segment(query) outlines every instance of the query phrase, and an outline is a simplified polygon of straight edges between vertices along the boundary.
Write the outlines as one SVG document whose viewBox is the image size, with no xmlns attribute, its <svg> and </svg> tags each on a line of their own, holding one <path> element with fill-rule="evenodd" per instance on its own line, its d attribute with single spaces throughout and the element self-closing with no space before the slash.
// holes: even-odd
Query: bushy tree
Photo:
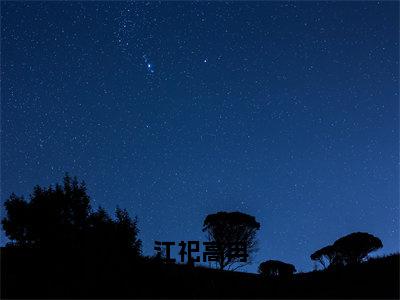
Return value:
<svg viewBox="0 0 400 300">
<path fill-rule="evenodd" d="M 39 186 L 34 187 L 33 192 L 30 196 L 30 201 L 25 201 L 23 197 L 18 197 L 13 193 L 5 202 L 6 215 L 2 221 L 3 228 L 11 243 L 7 246 L 47 248 L 61 247 L 66 248 L 106 248 L 125 249 L 140 255 L 141 241 L 137 238 L 138 233 L 137 220 L 130 218 L 127 211 L 117 208 L 115 221 L 110 217 L 104 209 L 100 208 L 93 213 L 90 204 L 90 199 L 86 191 L 85 183 L 79 183 L 76 178 L 72 178 L 66 175 L 62 185 L 58 184 L 54 187 L 43 188 Z"/>
<path fill-rule="evenodd" d="M 23 246 L 28 246 L 33 242 L 31 238 L 31 232 L 29 224 L 30 213 L 28 204 L 23 197 L 18 197 L 14 193 L 4 202 L 5 209 L 7 212 L 7 218 L 4 218 L 2 221 L 3 228 L 10 240 L 15 241 L 18 245 Z"/>
<path fill-rule="evenodd" d="M 223 269 L 228 266 L 229 267 L 236 263 L 241 263 L 241 258 L 232 258 L 231 253 L 235 251 L 235 245 L 243 245 L 246 250 L 248 255 L 247 262 L 240 264 L 236 268 L 249 263 L 250 259 L 250 254 L 256 250 L 256 233 L 260 228 L 260 224 L 256 221 L 255 217 L 239 212 L 220 212 L 208 215 L 205 219 L 203 225 L 203 232 L 207 232 L 209 241 L 215 242 L 217 248 L 218 258 L 218 264 L 220 269 Z"/>
<path fill-rule="evenodd" d="M 259 265 L 258 270 L 259 273 L 264 276 L 269 277 L 274 277 L 287 278 L 293 275 L 296 271 L 296 269 L 294 265 L 282 262 L 283 261 L 273 260 L 270 260 L 263 262 Z"/>
<path fill-rule="evenodd" d="M 73 179 L 66 175 L 62 186 L 58 184 L 54 187 L 43 188 L 39 186 L 35 186 L 29 202 L 25 201 L 23 197 L 17 197 L 14 193 L 5 202 L 5 206 L 7 213 L 6 217 L 2 221 L 4 230 L 15 246 L 29 246 L 52 247 L 79 244 L 83 237 L 84 230 L 90 210 L 89 198 L 86 192 L 86 188 L 84 183 L 78 183 L 76 178 Z"/>
</svg>

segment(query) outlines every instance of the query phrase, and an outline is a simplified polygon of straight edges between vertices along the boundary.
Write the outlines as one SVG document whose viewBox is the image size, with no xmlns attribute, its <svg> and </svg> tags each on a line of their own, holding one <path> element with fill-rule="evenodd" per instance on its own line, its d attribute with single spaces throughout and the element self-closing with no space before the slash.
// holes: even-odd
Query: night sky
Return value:
<svg viewBox="0 0 400 300">
<path fill-rule="evenodd" d="M 299 272 L 313 269 L 309 254 L 350 232 L 361 231 L 372 233 L 382 239 L 384 247 L 377 255 L 399 251 L 399 2 L 393 2 L 150 2 L 1 2 L 1 203 L 13 192 L 27 197 L 35 184 L 46 186 L 61 181 L 65 171 L 86 181 L 94 209 L 100 204 L 112 213 L 117 205 L 137 216 L 146 255 L 153 254 L 154 241 L 206 240 L 201 228 L 205 215 L 219 211 L 239 211 L 253 215 L 261 224 L 258 253 L 248 271 L 255 271 L 261 260 L 278 259 L 294 264 Z M 6 242 L 2 231 L 2 245 Z"/>
</svg>

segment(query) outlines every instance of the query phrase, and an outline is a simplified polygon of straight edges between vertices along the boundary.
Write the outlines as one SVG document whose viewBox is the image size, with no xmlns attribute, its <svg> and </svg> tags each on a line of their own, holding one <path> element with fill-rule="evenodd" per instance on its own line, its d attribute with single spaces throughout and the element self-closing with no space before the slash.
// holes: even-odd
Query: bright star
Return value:
<svg viewBox="0 0 400 300">
<path fill-rule="evenodd" d="M 147 71 L 150 73 L 154 73 L 154 66 L 150 61 L 146 55 L 143 55 L 143 58 L 147 68 Z"/>
</svg>

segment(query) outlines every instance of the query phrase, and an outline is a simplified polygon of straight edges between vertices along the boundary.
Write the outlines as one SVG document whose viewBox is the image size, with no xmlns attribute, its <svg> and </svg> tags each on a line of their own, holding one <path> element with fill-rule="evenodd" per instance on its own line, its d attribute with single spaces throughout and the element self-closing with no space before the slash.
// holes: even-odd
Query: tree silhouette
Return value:
<svg viewBox="0 0 400 300">
<path fill-rule="evenodd" d="M 328 267 L 334 260 L 336 255 L 336 251 L 334 247 L 331 245 L 329 245 L 320 249 L 315 252 L 310 256 L 311 260 L 317 261 L 321 264 L 324 269 Z"/>
<path fill-rule="evenodd" d="M 3 228 L 10 240 L 15 241 L 20 246 L 29 246 L 33 241 L 31 240 L 29 226 L 29 221 L 28 219 L 30 215 L 28 203 L 24 199 L 23 197 L 17 197 L 13 192 L 10 197 L 5 201 L 4 206 L 8 216 L 2 220 Z"/>
<path fill-rule="evenodd" d="M 120 209 L 118 206 L 116 210 L 115 235 L 116 243 L 118 243 L 117 247 L 121 249 L 131 249 L 135 250 L 137 255 L 141 255 L 141 241 L 137 239 L 138 231 L 137 220 L 136 216 L 132 221 L 126 209 Z"/>
<path fill-rule="evenodd" d="M 258 270 L 259 273 L 264 276 L 269 277 L 274 277 L 287 278 L 293 275 L 294 272 L 296 272 L 296 268 L 291 264 L 285 263 L 281 261 L 275 260 L 269 260 L 264 262 L 263 262 L 259 265 Z"/>
<path fill-rule="evenodd" d="M 30 196 L 30 202 L 26 202 L 23 197 L 18 197 L 13 194 L 5 202 L 5 207 L 7 211 L 7 216 L 2 220 L 3 228 L 6 233 L 16 246 L 27 245 L 38 247 L 53 247 L 69 245 L 77 245 L 83 238 L 83 233 L 90 210 L 89 198 L 86 192 L 86 188 L 84 183 L 78 183 L 76 178 L 72 179 L 66 175 L 62 186 L 58 184 L 54 187 L 43 188 L 39 186 L 34 187 L 33 192 Z"/>
<path fill-rule="evenodd" d="M 104 208 L 100 207 L 96 211 L 90 214 L 88 218 L 88 227 L 86 230 L 86 234 L 85 247 L 89 248 L 98 249 L 103 249 L 109 245 L 113 243 L 114 235 L 114 223 L 110 216 L 109 216 Z"/>
<path fill-rule="evenodd" d="M 11 242 L 7 246 L 22 247 L 49 248 L 59 247 L 66 248 L 104 248 L 104 247 L 129 250 L 137 255 L 141 253 L 141 242 L 137 237 L 138 233 L 137 220 L 132 220 L 127 211 L 117 208 L 115 221 L 110 217 L 104 209 L 100 207 L 96 212 L 91 212 L 90 201 L 84 182 L 80 183 L 75 179 L 65 175 L 62 186 L 58 184 L 54 187 L 43 188 L 37 185 L 30 196 L 30 201 L 25 201 L 23 197 L 18 197 L 13 193 L 5 202 L 6 215 L 2 221 L 3 229 Z"/>
<path fill-rule="evenodd" d="M 341 260 L 343 264 L 353 264 L 362 262 L 368 255 L 369 253 L 377 250 L 383 247 L 383 245 L 380 239 L 368 233 L 362 232 L 355 232 L 338 239 L 334 242 L 333 246 L 337 252 L 336 257 Z"/>
<path fill-rule="evenodd" d="M 232 257 L 231 255 L 237 245 L 243 245 L 249 255 L 256 250 L 256 233 L 260 228 L 260 224 L 256 221 L 255 217 L 239 212 L 217 212 L 219 213 L 207 215 L 203 224 L 203 232 L 207 232 L 209 240 L 216 243 L 218 258 L 217 264 L 221 270 L 228 266 L 230 268 L 233 264 L 241 262 L 240 257 Z M 241 267 L 249 263 L 248 259 L 244 264 L 241 264 L 235 268 Z"/>
<path fill-rule="evenodd" d="M 340 238 L 331 245 L 322 248 L 313 253 L 310 257 L 312 260 L 317 261 L 325 268 L 350 264 L 356 264 L 362 262 L 367 257 L 370 252 L 375 251 L 383 247 L 383 245 L 380 239 L 368 233 L 360 232 L 355 232 Z"/>
</svg>

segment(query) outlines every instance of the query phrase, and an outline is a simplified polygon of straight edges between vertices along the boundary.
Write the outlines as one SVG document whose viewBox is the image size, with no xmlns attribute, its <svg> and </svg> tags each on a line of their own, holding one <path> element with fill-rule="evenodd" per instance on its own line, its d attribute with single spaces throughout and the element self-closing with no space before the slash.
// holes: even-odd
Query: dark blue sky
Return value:
<svg viewBox="0 0 400 300">
<path fill-rule="evenodd" d="M 255 216 L 261 224 L 258 253 L 249 271 L 255 271 L 259 262 L 268 259 L 279 259 L 295 264 L 299 271 L 311 270 L 313 265 L 308 256 L 314 251 L 353 231 L 367 231 L 381 238 L 385 247 L 380 253 L 399 251 L 399 70 L 399 2 L 200 2 L 109 2 L 1 2 L 1 9 L 1 126 L 1 191 L 2 203 L 12 192 L 28 196 L 35 184 L 46 185 L 61 181 L 64 171 L 86 181 L 94 207 L 101 205 L 111 212 L 119 205 L 138 217 L 145 254 L 153 254 L 153 240 L 171 240 L 206 239 L 201 230 L 204 217 L 209 213 L 238 210 Z"/>
</svg>

